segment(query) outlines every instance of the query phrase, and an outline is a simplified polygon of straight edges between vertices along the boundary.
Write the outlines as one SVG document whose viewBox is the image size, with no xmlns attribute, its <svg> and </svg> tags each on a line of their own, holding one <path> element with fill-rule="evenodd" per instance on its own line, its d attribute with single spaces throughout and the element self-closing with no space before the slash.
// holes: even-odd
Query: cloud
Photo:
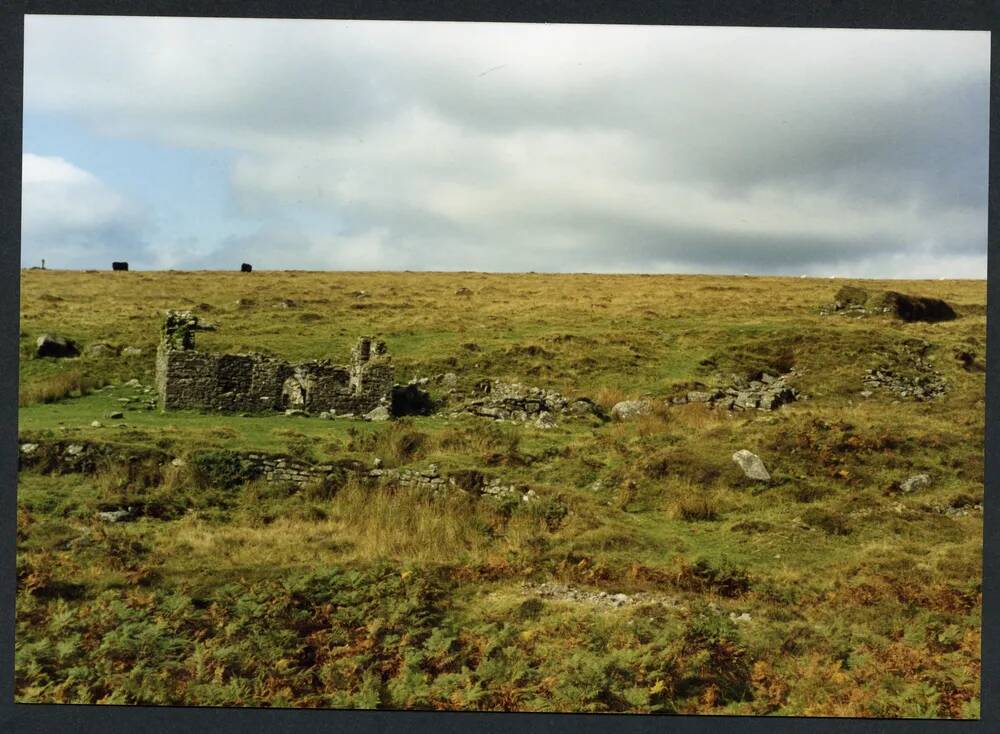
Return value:
<svg viewBox="0 0 1000 734">
<path fill-rule="evenodd" d="M 90 173 L 58 157 L 48 157 L 25 153 L 22 157 L 22 263 L 35 266 L 44 257 L 48 267 L 67 268 L 91 266 L 99 260 L 107 268 L 112 259 L 122 259 L 122 253 L 135 252 L 135 248 L 142 245 L 143 215 L 136 208 Z"/>
<path fill-rule="evenodd" d="M 241 247 L 274 266 L 436 269 L 823 272 L 835 267 L 877 276 L 907 276 L 934 260 L 985 276 L 989 37 L 986 33 L 375 22 L 72 18 L 29 17 L 26 36 L 25 108 L 70 117 L 100 134 L 133 137 L 178 147 L 222 149 L 232 152 L 231 194 L 242 217 L 261 222 L 256 234 L 219 242 L 214 257 Z"/>
</svg>

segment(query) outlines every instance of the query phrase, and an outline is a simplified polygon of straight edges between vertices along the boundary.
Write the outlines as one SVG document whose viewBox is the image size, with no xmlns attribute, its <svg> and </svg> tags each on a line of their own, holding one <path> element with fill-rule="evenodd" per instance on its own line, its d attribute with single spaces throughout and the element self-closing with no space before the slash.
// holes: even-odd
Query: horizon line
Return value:
<svg viewBox="0 0 1000 734">
<path fill-rule="evenodd" d="M 906 281 L 988 281 L 987 277 L 980 278 L 958 277 L 916 277 L 904 278 L 889 276 L 814 275 L 806 274 L 797 275 L 770 273 L 691 273 L 620 271 L 501 271 L 479 270 L 369 270 L 303 269 L 292 268 L 278 269 L 255 269 L 249 273 L 236 269 L 207 268 L 199 269 L 155 268 L 116 271 L 109 268 L 56 268 L 33 266 L 21 266 L 20 271 L 64 272 L 94 274 L 99 273 L 205 273 L 233 274 L 252 277 L 254 273 L 306 273 L 310 274 L 329 273 L 352 274 L 420 274 L 432 275 L 457 274 L 491 275 L 599 276 L 662 277 L 721 277 L 744 278 L 777 278 L 839 280 Z"/>
</svg>

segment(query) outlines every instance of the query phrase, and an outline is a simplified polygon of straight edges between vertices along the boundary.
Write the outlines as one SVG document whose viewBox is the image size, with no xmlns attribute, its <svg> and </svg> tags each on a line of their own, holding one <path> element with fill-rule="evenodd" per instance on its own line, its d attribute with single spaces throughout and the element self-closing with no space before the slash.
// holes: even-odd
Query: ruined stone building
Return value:
<svg viewBox="0 0 1000 734">
<path fill-rule="evenodd" d="M 350 365 L 335 365 L 327 359 L 293 363 L 260 354 L 217 354 L 195 350 L 194 332 L 215 328 L 199 323 L 198 317 L 187 311 L 167 311 L 156 361 L 156 384 L 162 410 L 193 409 L 245 412 L 298 409 L 314 412 L 363 415 L 381 406 L 391 410 L 394 370 L 383 341 L 361 337 L 352 352 Z"/>
</svg>

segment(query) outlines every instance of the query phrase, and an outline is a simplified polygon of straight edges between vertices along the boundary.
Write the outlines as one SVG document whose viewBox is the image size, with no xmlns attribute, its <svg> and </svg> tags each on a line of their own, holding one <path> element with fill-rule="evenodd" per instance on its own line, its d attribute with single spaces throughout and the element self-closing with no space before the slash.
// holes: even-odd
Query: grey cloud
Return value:
<svg viewBox="0 0 1000 734">
<path fill-rule="evenodd" d="M 655 267 L 762 272 L 831 267 L 853 262 L 888 268 L 900 252 L 985 256 L 989 35 L 944 33 L 502 26 L 211 21 L 134 22 L 89 20 L 86 47 L 71 20 L 31 19 L 26 39 L 26 107 L 74 116 L 103 131 L 188 146 L 234 148 L 238 154 L 231 185 L 243 211 L 269 220 L 256 236 L 220 243 L 218 254 L 245 248 L 268 260 L 267 248 L 279 248 L 288 266 L 346 266 L 365 261 L 364 246 L 382 253 L 384 267 L 466 267 L 506 269 L 505 263 L 527 263 L 522 269 L 609 268 L 638 271 Z"/>
</svg>

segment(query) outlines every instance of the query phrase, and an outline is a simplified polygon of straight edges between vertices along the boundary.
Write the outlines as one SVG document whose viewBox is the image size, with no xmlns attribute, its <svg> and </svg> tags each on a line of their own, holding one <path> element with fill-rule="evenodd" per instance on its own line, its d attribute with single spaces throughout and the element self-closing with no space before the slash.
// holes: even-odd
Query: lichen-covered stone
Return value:
<svg viewBox="0 0 1000 734">
<path fill-rule="evenodd" d="M 642 415 L 646 415 L 652 413 L 653 409 L 653 402 L 649 400 L 625 400 L 617 403 L 612 407 L 611 414 L 612 418 L 619 420 L 627 420 Z"/>
<path fill-rule="evenodd" d="M 763 462 L 758 456 L 747 450 L 743 449 L 738 451 L 733 454 L 732 459 L 741 469 L 747 478 L 758 481 L 770 481 L 770 475 Z"/>
</svg>

